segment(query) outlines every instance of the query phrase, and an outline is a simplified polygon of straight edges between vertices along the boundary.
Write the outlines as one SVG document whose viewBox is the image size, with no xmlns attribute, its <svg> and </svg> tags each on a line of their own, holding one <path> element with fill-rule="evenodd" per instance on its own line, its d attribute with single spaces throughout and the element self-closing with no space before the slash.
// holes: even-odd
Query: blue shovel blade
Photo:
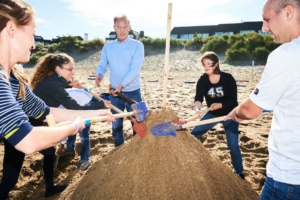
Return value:
<svg viewBox="0 0 300 200">
<path fill-rule="evenodd" d="M 173 122 L 168 122 L 166 123 L 161 124 L 151 127 L 150 129 L 151 133 L 155 136 L 172 136 L 176 137 L 176 127 L 171 123 Z"/>
<path fill-rule="evenodd" d="M 144 121 L 147 113 L 148 113 L 148 110 L 146 106 L 145 102 L 140 102 L 132 105 L 133 110 L 135 110 L 137 114 L 136 120 L 139 122 Z"/>
</svg>

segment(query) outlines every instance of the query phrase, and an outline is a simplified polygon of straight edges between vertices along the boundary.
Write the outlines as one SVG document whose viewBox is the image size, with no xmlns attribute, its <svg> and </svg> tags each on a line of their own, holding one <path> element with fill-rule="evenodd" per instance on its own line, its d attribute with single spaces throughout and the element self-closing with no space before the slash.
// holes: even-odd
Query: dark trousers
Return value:
<svg viewBox="0 0 300 200">
<path fill-rule="evenodd" d="M 0 186 L 0 200 L 4 200 L 7 199 L 9 193 L 17 183 L 18 179 L 23 163 L 25 155 L 25 154 L 17 150 L 5 140 L 4 141 L 4 151 L 3 168 L 3 172 L 1 181 Z M 50 148 L 40 151 L 40 152 L 44 157 L 43 168 L 44 176 L 46 184 L 46 190 L 50 189 L 54 186 L 53 182 L 54 170 L 55 148 L 54 147 L 50 147 Z"/>
</svg>

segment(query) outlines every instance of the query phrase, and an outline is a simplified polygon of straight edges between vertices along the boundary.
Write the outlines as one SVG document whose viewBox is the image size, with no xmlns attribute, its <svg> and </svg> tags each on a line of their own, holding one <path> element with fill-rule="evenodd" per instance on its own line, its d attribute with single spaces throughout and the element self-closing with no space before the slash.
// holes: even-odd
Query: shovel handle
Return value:
<svg viewBox="0 0 300 200">
<path fill-rule="evenodd" d="M 198 118 L 199 116 L 200 115 L 196 114 L 186 120 L 184 121 L 187 123 L 194 120 Z M 207 108 L 202 114 L 203 117 L 208 111 L 209 113 L 210 109 L 210 108 Z"/>
<path fill-rule="evenodd" d="M 84 123 L 89 123 L 94 124 L 92 123 L 100 122 L 108 120 L 108 116 L 100 116 L 102 117 L 97 117 L 85 119 L 83 119 Z M 113 115 L 115 119 L 116 118 L 120 118 L 127 117 L 131 116 L 135 114 L 134 112 L 128 112 L 126 113 L 122 113 Z M 64 121 L 66 122 L 61 122 L 56 124 L 56 126 L 61 126 L 70 124 L 70 121 Z"/>
<path fill-rule="evenodd" d="M 104 99 L 99 96 L 96 95 L 89 90 L 85 88 L 82 87 L 81 89 L 83 89 L 92 95 L 94 95 L 92 96 L 101 101 L 106 101 Z M 111 104 L 110 103 L 110 108 L 114 110 L 119 113 L 123 113 L 123 111 L 122 111 L 118 108 Z"/>
<path fill-rule="evenodd" d="M 118 92 L 117 91 L 118 96 L 124 100 L 130 103 L 131 104 L 136 104 L 137 102 L 122 94 Z M 111 93 L 111 91 L 110 90 L 113 89 L 111 84 L 109 84 L 108 88 L 109 86 L 108 90 L 109 89 L 109 93 Z"/>
<path fill-rule="evenodd" d="M 203 125 L 217 122 L 224 121 L 224 118 L 227 116 L 220 116 L 222 117 L 218 117 L 206 120 L 193 122 L 188 123 L 181 126 L 181 128 L 187 128 L 195 126 Z"/>
</svg>

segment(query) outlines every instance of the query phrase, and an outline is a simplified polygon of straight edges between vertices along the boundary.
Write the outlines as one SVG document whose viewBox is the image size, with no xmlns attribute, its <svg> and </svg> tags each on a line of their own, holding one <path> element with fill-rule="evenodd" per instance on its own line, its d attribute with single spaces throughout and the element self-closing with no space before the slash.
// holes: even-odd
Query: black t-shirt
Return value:
<svg viewBox="0 0 300 200">
<path fill-rule="evenodd" d="M 200 101 L 202 104 L 204 96 L 208 107 L 210 107 L 211 104 L 216 103 L 222 103 L 222 108 L 218 110 L 213 111 L 209 111 L 214 115 L 216 116 L 220 116 L 227 115 L 234 108 L 238 105 L 237 98 L 237 87 L 236 82 L 232 75 L 228 73 L 222 72 L 220 74 L 220 79 L 218 83 L 214 84 L 211 83 L 207 74 L 203 74 L 199 79 L 197 83 L 196 90 L 195 101 Z"/>
</svg>

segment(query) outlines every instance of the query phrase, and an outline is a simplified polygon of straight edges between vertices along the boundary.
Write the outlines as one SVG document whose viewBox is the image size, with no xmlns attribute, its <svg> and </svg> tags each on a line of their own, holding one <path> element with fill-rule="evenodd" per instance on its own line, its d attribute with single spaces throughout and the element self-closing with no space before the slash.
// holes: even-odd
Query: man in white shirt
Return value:
<svg viewBox="0 0 300 200">
<path fill-rule="evenodd" d="M 246 119 L 253 119 L 259 116 L 263 110 L 273 110 L 273 118 L 268 140 L 269 160 L 267 166 L 267 176 L 263 190 L 260 199 L 300 199 L 300 0 L 267 0 L 264 5 L 263 10 L 263 25 L 262 30 L 270 33 L 275 42 L 281 45 L 269 55 L 266 66 L 261 79 L 256 88 L 249 97 L 231 112 L 227 117 L 239 122 Z"/>
</svg>

